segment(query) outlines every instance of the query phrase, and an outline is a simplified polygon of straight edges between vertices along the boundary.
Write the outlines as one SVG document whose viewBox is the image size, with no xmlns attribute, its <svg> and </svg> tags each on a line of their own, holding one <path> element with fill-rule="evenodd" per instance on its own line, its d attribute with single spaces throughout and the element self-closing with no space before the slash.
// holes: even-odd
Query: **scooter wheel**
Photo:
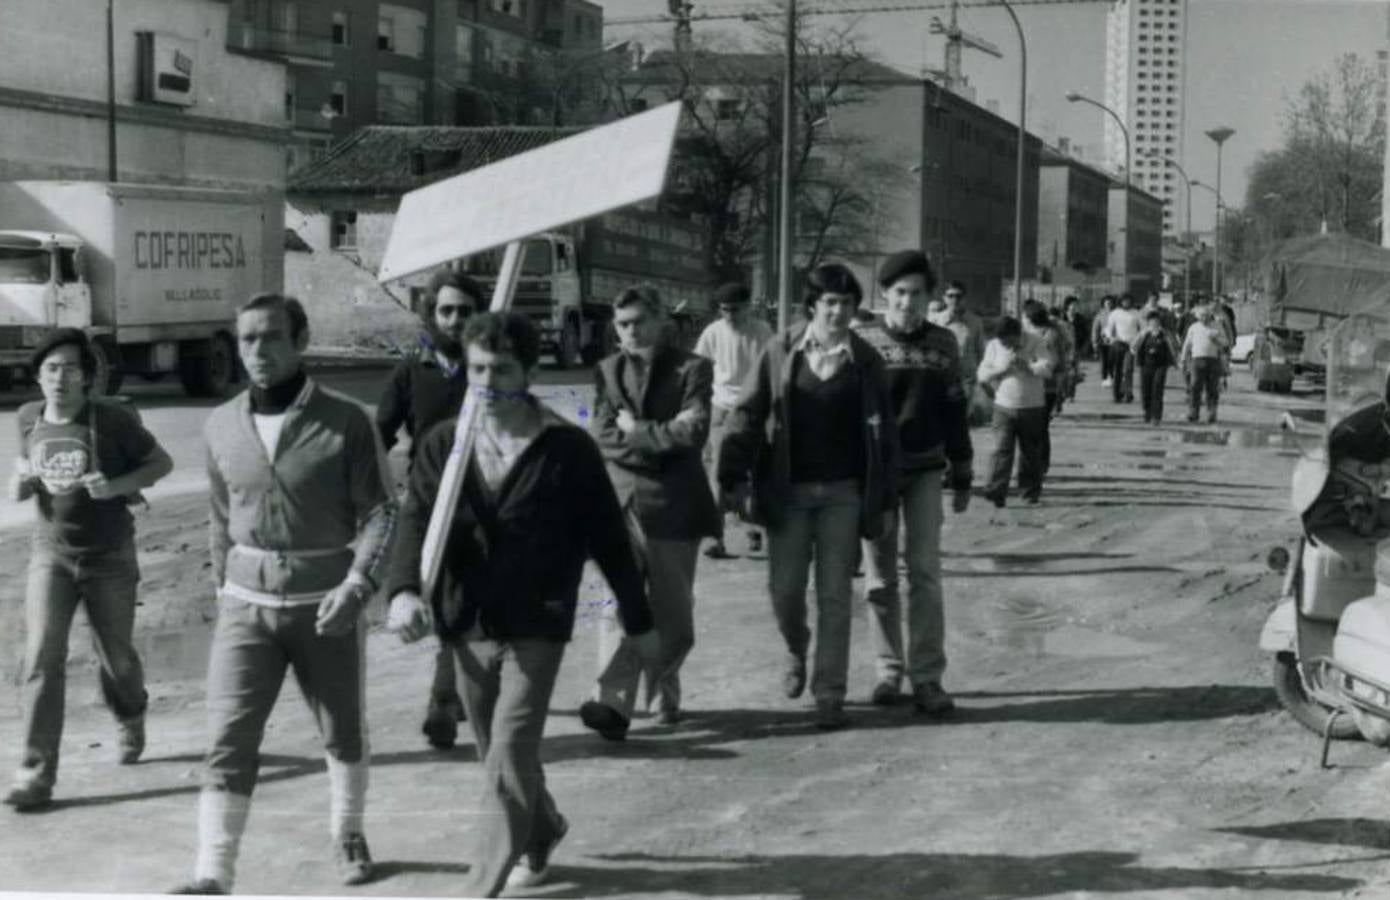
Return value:
<svg viewBox="0 0 1390 900">
<path fill-rule="evenodd" d="M 1280 703 L 1296 721 L 1319 736 L 1323 734 L 1332 710 L 1312 698 L 1307 692 L 1295 657 L 1290 653 L 1279 653 L 1274 658 L 1271 669 L 1271 678 L 1276 695 Z M 1362 735 L 1354 718 L 1350 716 L 1341 716 L 1334 722 L 1331 735 L 1336 740 L 1354 740 Z"/>
</svg>

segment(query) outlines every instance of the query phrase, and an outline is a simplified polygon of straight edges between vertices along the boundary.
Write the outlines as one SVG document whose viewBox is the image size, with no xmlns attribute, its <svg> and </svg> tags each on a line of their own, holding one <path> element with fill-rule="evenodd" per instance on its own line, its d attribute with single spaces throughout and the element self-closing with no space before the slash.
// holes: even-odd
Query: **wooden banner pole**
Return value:
<svg viewBox="0 0 1390 900">
<path fill-rule="evenodd" d="M 420 566 L 421 596 L 427 600 L 433 596 L 442 564 L 449 533 L 475 443 L 480 412 L 474 389 L 471 385 L 467 392 L 457 421 L 452 448 L 443 473 L 422 547 Z M 503 312 L 511 307 L 521 266 L 524 241 L 512 241 L 506 245 L 501 267 L 494 289 L 489 312 Z"/>
</svg>

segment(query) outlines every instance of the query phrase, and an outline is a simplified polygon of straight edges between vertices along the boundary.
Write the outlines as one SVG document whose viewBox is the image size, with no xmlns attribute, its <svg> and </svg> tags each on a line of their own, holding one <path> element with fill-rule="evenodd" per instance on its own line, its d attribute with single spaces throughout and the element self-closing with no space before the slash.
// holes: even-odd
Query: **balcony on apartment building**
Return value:
<svg viewBox="0 0 1390 900">
<path fill-rule="evenodd" d="M 249 54 L 275 57 L 294 64 L 329 67 L 333 62 L 333 44 L 329 33 L 318 34 L 308 32 L 302 29 L 288 30 L 269 28 L 243 22 L 233 24 L 228 33 L 228 49 Z"/>
</svg>

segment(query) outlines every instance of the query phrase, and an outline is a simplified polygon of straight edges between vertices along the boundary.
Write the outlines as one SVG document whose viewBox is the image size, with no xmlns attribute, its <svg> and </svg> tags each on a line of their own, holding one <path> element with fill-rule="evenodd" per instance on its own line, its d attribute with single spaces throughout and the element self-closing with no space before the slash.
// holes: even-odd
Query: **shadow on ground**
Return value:
<svg viewBox="0 0 1390 900">
<path fill-rule="evenodd" d="M 553 866 L 554 880 L 568 882 L 545 894 L 549 897 L 653 896 L 665 893 L 712 896 L 784 894 L 810 900 L 854 898 L 948 897 L 963 900 L 1005 900 L 1069 894 L 1115 893 L 1131 891 L 1285 891 L 1303 894 L 1342 892 L 1361 886 L 1355 879 L 1320 874 L 1243 872 L 1216 868 L 1151 867 L 1138 864 L 1138 853 L 1088 851 L 1038 856 L 911 853 L 833 856 L 804 855 L 723 857 L 614 854 L 591 857 L 617 866 Z"/>
</svg>

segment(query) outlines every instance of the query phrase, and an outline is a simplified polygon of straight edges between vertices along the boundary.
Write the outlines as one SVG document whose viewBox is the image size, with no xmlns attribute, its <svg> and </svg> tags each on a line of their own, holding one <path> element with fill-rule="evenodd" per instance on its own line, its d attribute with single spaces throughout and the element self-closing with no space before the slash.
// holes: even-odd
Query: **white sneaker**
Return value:
<svg viewBox="0 0 1390 900">
<path fill-rule="evenodd" d="M 1104 387 L 1111 387 L 1113 384 L 1113 380 L 1109 378 L 1102 379 L 1101 386 Z"/>
<path fill-rule="evenodd" d="M 563 815 L 558 815 L 552 840 L 545 848 L 524 853 L 514 866 L 506 880 L 506 888 L 530 888 L 544 884 L 550 875 L 549 863 L 552 853 L 567 833 L 569 824 Z"/>
</svg>

